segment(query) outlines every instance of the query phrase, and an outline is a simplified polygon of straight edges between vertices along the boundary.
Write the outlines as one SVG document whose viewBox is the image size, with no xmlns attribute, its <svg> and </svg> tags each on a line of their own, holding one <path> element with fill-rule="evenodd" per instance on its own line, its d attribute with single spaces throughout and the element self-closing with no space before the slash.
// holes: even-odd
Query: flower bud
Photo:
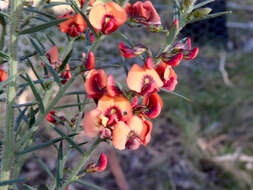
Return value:
<svg viewBox="0 0 253 190">
<path fill-rule="evenodd" d="M 0 82 L 1 82 L 5 81 L 8 77 L 8 74 L 2 69 L 0 69 Z"/>
<path fill-rule="evenodd" d="M 201 18 L 208 15 L 212 10 L 212 9 L 207 7 L 205 8 L 201 8 L 194 11 L 191 15 L 195 16 L 193 17 Z"/>
<path fill-rule="evenodd" d="M 89 70 L 94 69 L 95 65 L 95 57 L 92 51 L 89 51 L 87 59 L 84 66 L 85 66 L 85 68 Z"/>
<path fill-rule="evenodd" d="M 47 121 L 54 124 L 56 123 L 56 121 L 55 117 L 57 117 L 56 114 L 57 113 L 53 110 L 52 110 L 47 114 L 46 119 Z"/>
<path fill-rule="evenodd" d="M 107 156 L 103 153 L 101 153 L 98 161 L 97 164 L 93 163 L 89 164 L 86 168 L 85 171 L 88 173 L 92 173 L 100 171 L 104 171 L 106 169 L 108 160 L 107 161 Z"/>
</svg>

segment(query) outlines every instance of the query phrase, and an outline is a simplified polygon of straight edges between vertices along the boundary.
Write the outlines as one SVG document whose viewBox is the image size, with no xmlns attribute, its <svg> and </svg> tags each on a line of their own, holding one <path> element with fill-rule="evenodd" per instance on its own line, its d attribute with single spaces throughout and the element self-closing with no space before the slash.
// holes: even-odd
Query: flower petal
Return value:
<svg viewBox="0 0 253 190">
<path fill-rule="evenodd" d="M 117 149 L 122 150 L 124 150 L 126 145 L 127 139 L 128 141 L 128 136 L 131 130 L 124 122 L 120 121 L 121 122 L 118 122 L 115 126 L 113 130 L 112 141 L 113 146 Z"/>
<path fill-rule="evenodd" d="M 89 20 L 92 26 L 95 28 L 100 30 L 102 27 L 102 21 L 104 17 L 106 14 L 106 10 L 104 4 L 100 3 L 98 4 L 93 7 L 92 8 L 89 14 Z"/>
<path fill-rule="evenodd" d="M 101 111 L 97 109 L 94 109 L 85 114 L 82 124 L 84 130 L 86 135 L 92 137 L 94 137 L 98 135 L 101 129 L 100 121 L 99 116 L 101 115 Z"/>
<path fill-rule="evenodd" d="M 156 93 L 154 93 L 148 96 L 144 97 L 143 102 L 144 105 L 146 105 L 148 110 L 142 113 L 145 115 L 145 116 L 151 119 L 157 118 L 160 113 L 162 109 L 163 105 L 163 103 L 161 97 Z"/>
</svg>

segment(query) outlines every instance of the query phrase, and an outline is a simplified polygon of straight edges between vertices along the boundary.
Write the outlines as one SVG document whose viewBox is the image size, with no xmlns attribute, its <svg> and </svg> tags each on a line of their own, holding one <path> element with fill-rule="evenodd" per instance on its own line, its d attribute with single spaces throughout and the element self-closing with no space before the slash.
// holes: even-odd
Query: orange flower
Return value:
<svg viewBox="0 0 253 190">
<path fill-rule="evenodd" d="M 1 82 L 5 81 L 8 77 L 8 74 L 2 69 L 0 69 L 0 82 Z"/>
<path fill-rule="evenodd" d="M 127 15 L 125 11 L 121 6 L 116 3 L 112 1 L 111 1 L 104 4 L 100 3 L 96 5 L 93 7 L 92 8 L 89 14 L 89 20 L 91 24 L 95 29 L 100 30 L 104 34 L 110 34 L 116 30 L 117 30 L 119 26 L 123 25 L 126 21 L 127 19 Z"/>
<path fill-rule="evenodd" d="M 85 21 L 81 15 L 80 14 L 76 14 L 73 16 L 70 14 L 66 14 L 57 18 L 69 18 L 68 20 L 59 24 L 59 25 L 61 32 L 67 33 L 72 37 L 76 37 L 78 36 L 80 32 L 84 32 L 87 26 Z"/>
<path fill-rule="evenodd" d="M 60 66 L 62 62 L 60 58 L 59 59 L 59 55 L 58 48 L 55 46 L 52 47 L 52 48 L 48 50 L 46 54 L 45 54 L 49 62 L 53 68 L 54 69 L 55 69 L 59 66 Z M 45 64 L 42 60 L 41 64 L 44 68 Z"/>
<path fill-rule="evenodd" d="M 163 83 L 155 69 L 151 68 L 146 68 L 151 66 L 147 66 L 153 64 L 149 63 L 150 61 L 150 59 L 146 59 L 148 60 L 145 62 L 150 64 L 144 64 L 141 68 L 139 65 L 135 64 L 134 64 L 128 73 L 127 80 L 127 84 L 130 90 L 132 90 L 144 96 L 145 95 L 146 95 L 153 92 L 158 91 L 159 88 L 163 86 Z"/>
<path fill-rule="evenodd" d="M 107 95 L 104 95 L 103 97 L 99 99 L 98 103 L 97 108 L 92 110 L 86 114 L 85 115 L 83 122 L 83 127 L 85 132 L 88 136 L 93 137 L 98 135 L 101 134 L 102 138 L 111 138 L 111 136 L 114 125 L 121 121 L 123 122 L 128 120 L 132 115 L 132 110 L 130 102 L 123 96 L 121 95 L 115 97 L 111 97 Z"/>
<path fill-rule="evenodd" d="M 132 21 L 142 24 L 147 25 L 161 25 L 161 20 L 159 15 L 153 5 L 151 1 L 144 1 L 146 2 L 137 1 L 137 2 L 132 5 L 132 6 L 129 4 L 127 4 L 126 8 L 125 8 L 128 14 Z"/>
<path fill-rule="evenodd" d="M 140 118 L 137 116 L 132 116 L 126 123 L 122 122 L 122 121 L 116 124 L 114 128 L 112 138 L 112 142 L 115 148 L 122 150 L 126 148 L 134 150 L 138 148 L 141 144 L 146 145 L 150 142 L 151 136 L 152 124 L 150 121 L 144 120 Z"/>
<path fill-rule="evenodd" d="M 147 110 L 142 113 L 143 114 L 147 117 L 151 119 L 153 119 L 157 117 L 159 116 L 157 115 L 159 115 L 161 111 L 163 106 L 163 102 L 160 96 L 156 93 L 153 93 L 148 96 L 145 96 L 143 100 L 143 105 L 146 105 L 147 109 Z"/>
<path fill-rule="evenodd" d="M 177 81 L 177 75 L 170 65 L 165 64 L 167 63 L 161 62 L 157 65 L 156 70 L 157 72 L 161 78 L 162 82 L 163 80 L 163 85 L 162 87 L 170 91 L 174 91 L 175 88 L 178 82 Z"/>
<path fill-rule="evenodd" d="M 103 69 L 99 70 L 93 69 L 92 70 L 91 69 L 86 77 L 85 86 L 85 88 L 89 98 L 93 98 L 98 99 L 103 96 L 103 94 L 106 92 L 107 76 Z"/>
</svg>

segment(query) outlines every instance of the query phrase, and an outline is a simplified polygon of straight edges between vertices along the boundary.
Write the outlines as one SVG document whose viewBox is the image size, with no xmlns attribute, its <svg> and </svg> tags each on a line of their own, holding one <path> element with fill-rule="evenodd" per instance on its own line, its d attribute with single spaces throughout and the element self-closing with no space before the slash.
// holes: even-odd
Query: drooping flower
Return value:
<svg viewBox="0 0 253 190">
<path fill-rule="evenodd" d="M 186 38 L 188 39 L 183 43 L 177 43 L 173 49 L 172 51 L 175 53 L 183 53 L 183 59 L 188 60 L 193 60 L 197 55 L 199 51 L 199 48 L 192 48 L 191 44 L 191 40 L 190 38 Z"/>
<path fill-rule="evenodd" d="M 97 163 L 92 163 L 87 166 L 85 170 L 86 172 L 91 173 L 104 171 L 106 169 L 108 161 L 107 158 L 106 154 L 102 153 L 101 152 L 99 159 Z"/>
<path fill-rule="evenodd" d="M 157 65 L 156 70 L 160 77 L 163 82 L 163 86 L 161 87 L 167 89 L 169 91 L 174 91 L 175 88 L 178 82 L 177 79 L 177 75 L 170 65 L 165 64 L 167 63 L 161 62 Z"/>
<path fill-rule="evenodd" d="M 112 1 L 110 1 L 105 4 L 101 3 L 97 4 L 91 8 L 91 10 L 89 14 L 89 20 L 91 24 L 95 29 L 100 30 L 104 34 L 110 34 L 115 31 L 122 25 L 126 22 L 127 18 L 127 15 L 125 9 L 124 9 L 119 5 L 116 3 Z"/>
<path fill-rule="evenodd" d="M 107 77 L 106 73 L 101 68 L 100 70 L 92 69 L 92 71 L 91 69 L 86 77 L 85 86 L 85 87 L 87 94 L 89 98 L 93 98 L 98 99 L 103 96 L 106 91 Z"/>
<path fill-rule="evenodd" d="M 80 14 L 76 14 L 72 16 L 71 14 L 67 14 L 57 18 L 67 18 L 69 19 L 65 21 L 59 24 L 59 25 L 61 32 L 67 33 L 68 34 L 72 37 L 76 37 L 78 36 L 80 32 L 84 32 L 87 26 L 85 21 L 81 15 Z"/>
<path fill-rule="evenodd" d="M 163 106 L 163 102 L 160 96 L 156 93 L 153 93 L 149 95 L 144 97 L 143 101 L 143 105 L 147 106 L 146 107 L 146 109 L 142 114 L 147 117 L 151 119 L 153 119 L 157 117 L 159 116 L 157 115 L 159 115 L 161 111 Z"/>
<path fill-rule="evenodd" d="M 8 77 L 7 71 L 6 73 L 3 69 L 0 69 L 0 82 L 1 82 L 5 81 Z"/>
<path fill-rule="evenodd" d="M 145 52 L 147 48 L 145 46 L 141 45 L 137 45 L 132 48 L 126 45 L 122 42 L 120 42 L 119 47 L 120 53 L 123 57 L 128 58 L 132 58 L 137 56 L 140 55 Z"/>
<path fill-rule="evenodd" d="M 158 91 L 159 88 L 163 86 L 163 83 L 155 69 L 151 68 L 147 68 L 147 66 L 145 65 L 150 65 L 150 62 L 149 64 L 144 64 L 141 68 L 139 65 L 135 64 L 134 64 L 128 73 L 127 80 L 127 84 L 130 90 L 132 90 L 144 96 L 145 95 L 146 95 L 153 92 Z M 150 61 L 150 59 L 147 59 L 147 61 Z"/>
<path fill-rule="evenodd" d="M 126 8 L 125 8 L 128 14 L 128 15 L 131 19 L 131 21 L 142 24 L 147 25 L 157 25 L 157 26 L 161 25 L 161 20 L 159 15 L 153 5 L 151 1 L 146 1 L 144 2 L 138 1 L 132 5 L 131 4 L 127 4 Z"/>
<path fill-rule="evenodd" d="M 170 53 L 162 53 L 161 56 L 162 61 L 167 64 L 174 67 L 179 65 L 179 64 L 182 60 L 184 55 L 182 54 L 184 53 L 179 53 L 174 55 Z"/>
</svg>

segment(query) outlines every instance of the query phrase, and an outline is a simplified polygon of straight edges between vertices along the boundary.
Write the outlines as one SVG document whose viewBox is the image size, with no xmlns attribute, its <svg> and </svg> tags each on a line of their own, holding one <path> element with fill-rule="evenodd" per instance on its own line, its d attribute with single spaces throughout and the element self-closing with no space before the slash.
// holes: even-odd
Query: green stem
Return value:
<svg viewBox="0 0 253 190">
<path fill-rule="evenodd" d="M 72 172 L 68 177 L 65 182 L 59 190 L 65 190 L 68 185 L 72 182 L 75 181 L 78 174 L 86 163 L 89 158 L 94 151 L 97 147 L 101 141 L 100 137 L 99 139 L 98 137 L 95 142 L 92 145 L 89 151 L 84 155 L 82 159 L 78 165 Z"/>
<path fill-rule="evenodd" d="M 14 167 L 15 154 L 14 129 L 14 109 L 13 105 L 15 104 L 16 86 L 16 79 L 18 63 L 17 60 L 17 48 L 18 36 L 17 32 L 18 23 L 20 15 L 22 8 L 22 1 L 18 0 L 10 0 L 10 12 L 11 16 L 9 37 L 10 41 L 9 47 L 10 57 L 9 65 L 8 76 L 12 78 L 8 86 L 8 93 L 6 113 L 6 122 L 4 140 L 4 145 L 3 154 L 1 165 L 1 172 L 0 181 L 7 181 L 11 179 L 11 174 Z M 9 186 L 10 185 L 2 186 L 2 190 L 8 190 Z"/>
</svg>

